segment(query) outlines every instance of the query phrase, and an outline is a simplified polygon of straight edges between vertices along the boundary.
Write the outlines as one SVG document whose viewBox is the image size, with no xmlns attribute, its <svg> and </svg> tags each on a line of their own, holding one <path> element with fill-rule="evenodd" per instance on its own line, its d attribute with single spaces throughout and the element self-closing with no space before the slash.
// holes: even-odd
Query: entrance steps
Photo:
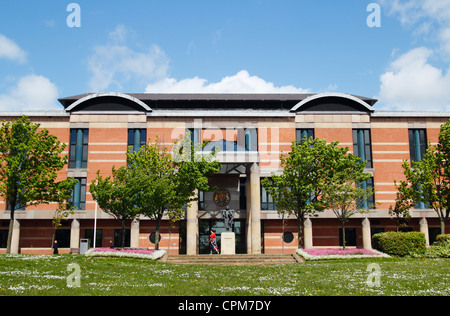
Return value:
<svg viewBox="0 0 450 316">
<path fill-rule="evenodd" d="M 211 265 L 257 265 L 280 264 L 292 264 L 300 262 L 304 262 L 299 256 L 290 254 L 280 255 L 273 254 L 269 255 L 261 254 L 262 255 L 254 254 L 240 254 L 238 255 L 169 255 L 166 262 L 174 264 L 188 264 Z"/>
</svg>

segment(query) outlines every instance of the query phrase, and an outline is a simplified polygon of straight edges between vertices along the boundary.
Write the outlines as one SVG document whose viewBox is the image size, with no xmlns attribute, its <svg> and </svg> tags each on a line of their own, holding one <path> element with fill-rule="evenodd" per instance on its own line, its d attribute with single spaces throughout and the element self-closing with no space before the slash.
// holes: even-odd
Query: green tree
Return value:
<svg viewBox="0 0 450 316">
<path fill-rule="evenodd" d="M 66 201 L 62 201 L 58 202 L 58 207 L 56 210 L 52 219 L 53 234 L 52 237 L 52 246 L 53 246 L 57 229 L 61 226 L 62 226 L 62 222 L 63 220 L 68 218 L 69 216 L 74 214 L 74 210 L 73 212 L 74 207 L 70 205 L 70 203 Z"/>
<path fill-rule="evenodd" d="M 140 191 L 139 186 L 139 181 L 134 172 L 130 172 L 129 167 L 121 167 L 117 170 L 114 166 L 112 169 L 112 175 L 105 178 L 100 175 L 100 171 L 97 172 L 97 176 L 95 180 L 93 180 L 90 186 L 90 192 L 95 200 L 103 211 L 121 222 L 121 248 L 123 249 L 125 245 L 126 222 L 137 217 L 141 210 L 137 204 L 138 196 Z"/>
<path fill-rule="evenodd" d="M 335 147 L 333 150 L 334 156 L 329 165 L 330 169 L 327 178 L 323 179 L 325 185 L 322 191 L 322 202 L 327 209 L 331 209 L 342 224 L 342 231 L 343 249 L 346 249 L 345 225 L 350 217 L 357 213 L 368 213 L 368 208 L 367 201 L 373 194 L 373 189 L 364 189 L 361 184 L 369 179 L 371 175 L 364 172 L 366 161 L 361 161 L 360 157 L 354 155 L 348 152 L 348 148 L 343 148 Z"/>
<path fill-rule="evenodd" d="M 281 165 L 284 172 L 280 175 L 273 174 L 271 178 L 265 178 L 261 182 L 264 187 L 274 200 L 279 214 L 285 216 L 293 215 L 297 217 L 298 237 L 298 247 L 303 248 L 303 223 L 306 216 L 318 216 L 318 213 L 323 211 L 327 206 L 326 202 L 322 200 L 323 190 L 330 184 L 333 177 L 333 163 L 344 149 L 337 147 L 337 141 L 327 145 L 326 140 L 309 138 L 305 138 L 299 143 L 293 142 L 291 146 L 291 152 L 280 155 Z"/>
<path fill-rule="evenodd" d="M 158 139 L 154 142 L 141 147 L 138 152 L 128 151 L 128 166 L 135 171 L 141 185 L 141 191 L 138 196 L 137 204 L 142 214 L 156 221 L 156 243 L 155 248 L 159 250 L 160 232 L 160 223 L 165 213 L 172 220 L 183 218 L 185 210 L 184 206 L 199 200 L 195 195 L 196 190 L 209 191 L 214 190 L 208 184 L 209 180 L 208 176 L 219 172 L 221 167 L 220 163 L 214 160 L 215 153 L 203 155 L 202 149 L 206 144 L 193 146 L 188 133 L 182 140 L 174 145 L 172 152 L 160 145 Z"/>
<path fill-rule="evenodd" d="M 441 126 L 439 137 L 439 143 L 435 146 L 429 146 L 424 155 L 421 161 L 415 162 L 404 161 L 403 166 L 406 181 L 408 185 L 404 185 L 403 192 L 406 198 L 410 199 L 417 203 L 421 202 L 427 205 L 435 211 L 440 219 L 441 227 L 441 234 L 445 234 L 445 223 L 448 219 L 450 214 L 450 120 Z"/>
<path fill-rule="evenodd" d="M 7 253 L 11 253 L 11 241 L 15 212 L 19 205 L 24 206 L 43 204 L 54 202 L 59 203 L 70 198 L 74 186 L 77 180 L 70 178 L 58 182 L 58 173 L 67 163 L 67 156 L 61 156 L 66 145 L 58 141 L 57 137 L 49 134 L 48 129 L 40 129 L 40 124 L 32 123 L 28 117 L 24 116 L 11 122 L 3 121 L 0 131 L 0 194 L 10 206 L 10 223 L 7 244 Z"/>
<path fill-rule="evenodd" d="M 394 207 L 390 206 L 389 209 L 389 213 L 395 224 L 397 233 L 401 227 L 407 226 L 411 218 L 409 210 L 414 207 L 414 203 L 408 196 L 409 194 L 407 190 L 408 186 L 407 181 L 400 181 L 398 185 L 396 180 L 394 183 L 397 189 L 396 198 Z"/>
</svg>

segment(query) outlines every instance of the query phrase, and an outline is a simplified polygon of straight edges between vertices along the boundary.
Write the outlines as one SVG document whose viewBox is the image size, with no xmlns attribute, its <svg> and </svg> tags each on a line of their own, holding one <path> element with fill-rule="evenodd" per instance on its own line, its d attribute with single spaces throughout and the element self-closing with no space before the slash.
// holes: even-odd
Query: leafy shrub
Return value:
<svg viewBox="0 0 450 316">
<path fill-rule="evenodd" d="M 425 235 L 420 232 L 385 232 L 376 234 L 372 238 L 372 244 L 373 248 L 385 253 L 396 256 L 406 256 L 414 254 L 423 254 L 426 249 L 426 242 Z"/>
<path fill-rule="evenodd" d="M 433 244 L 433 246 L 426 250 L 425 255 L 425 257 L 430 258 L 450 258 L 450 238 L 448 238 L 450 235 L 438 235 L 441 236 L 447 236 L 447 238 L 437 239 Z"/>
<path fill-rule="evenodd" d="M 436 239 L 433 245 L 438 245 L 442 243 L 449 242 L 450 240 L 450 234 L 441 234 L 436 236 Z"/>
</svg>

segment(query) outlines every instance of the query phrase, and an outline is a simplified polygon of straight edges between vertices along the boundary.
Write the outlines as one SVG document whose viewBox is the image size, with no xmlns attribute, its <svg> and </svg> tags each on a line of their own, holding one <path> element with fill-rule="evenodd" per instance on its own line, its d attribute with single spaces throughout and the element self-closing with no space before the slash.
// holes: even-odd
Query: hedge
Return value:
<svg viewBox="0 0 450 316">
<path fill-rule="evenodd" d="M 439 234 L 441 235 L 437 235 L 434 244 L 438 245 L 441 244 L 445 243 L 449 241 L 450 241 L 450 234 Z"/>
<path fill-rule="evenodd" d="M 426 248 L 426 240 L 424 234 L 420 232 L 386 232 L 373 235 L 372 240 L 372 244 L 373 248 L 387 254 L 397 256 L 407 256 L 413 254 L 420 254 L 425 252 Z"/>
</svg>

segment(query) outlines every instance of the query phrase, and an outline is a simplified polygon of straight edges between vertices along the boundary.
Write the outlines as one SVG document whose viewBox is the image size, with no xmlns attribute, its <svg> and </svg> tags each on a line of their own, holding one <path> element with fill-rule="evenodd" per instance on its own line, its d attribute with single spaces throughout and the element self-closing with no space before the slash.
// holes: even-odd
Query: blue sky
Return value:
<svg viewBox="0 0 450 316">
<path fill-rule="evenodd" d="M 381 0 L 375 1 L 353 0 L 230 0 L 226 1 L 180 0 L 155 1 L 151 0 L 108 1 L 102 0 L 42 0 L 36 1 L 22 0 L 8 1 L 0 1 L 0 111 L 59 109 L 58 98 L 89 92 L 114 91 L 127 93 L 140 92 L 340 92 L 379 98 L 377 109 L 450 111 L 450 0 Z M 70 28 L 67 24 L 67 6 L 73 1 L 81 8 L 81 27 Z M 372 3 L 380 5 L 381 26 L 372 28 L 367 25 L 367 6 Z"/>
</svg>

